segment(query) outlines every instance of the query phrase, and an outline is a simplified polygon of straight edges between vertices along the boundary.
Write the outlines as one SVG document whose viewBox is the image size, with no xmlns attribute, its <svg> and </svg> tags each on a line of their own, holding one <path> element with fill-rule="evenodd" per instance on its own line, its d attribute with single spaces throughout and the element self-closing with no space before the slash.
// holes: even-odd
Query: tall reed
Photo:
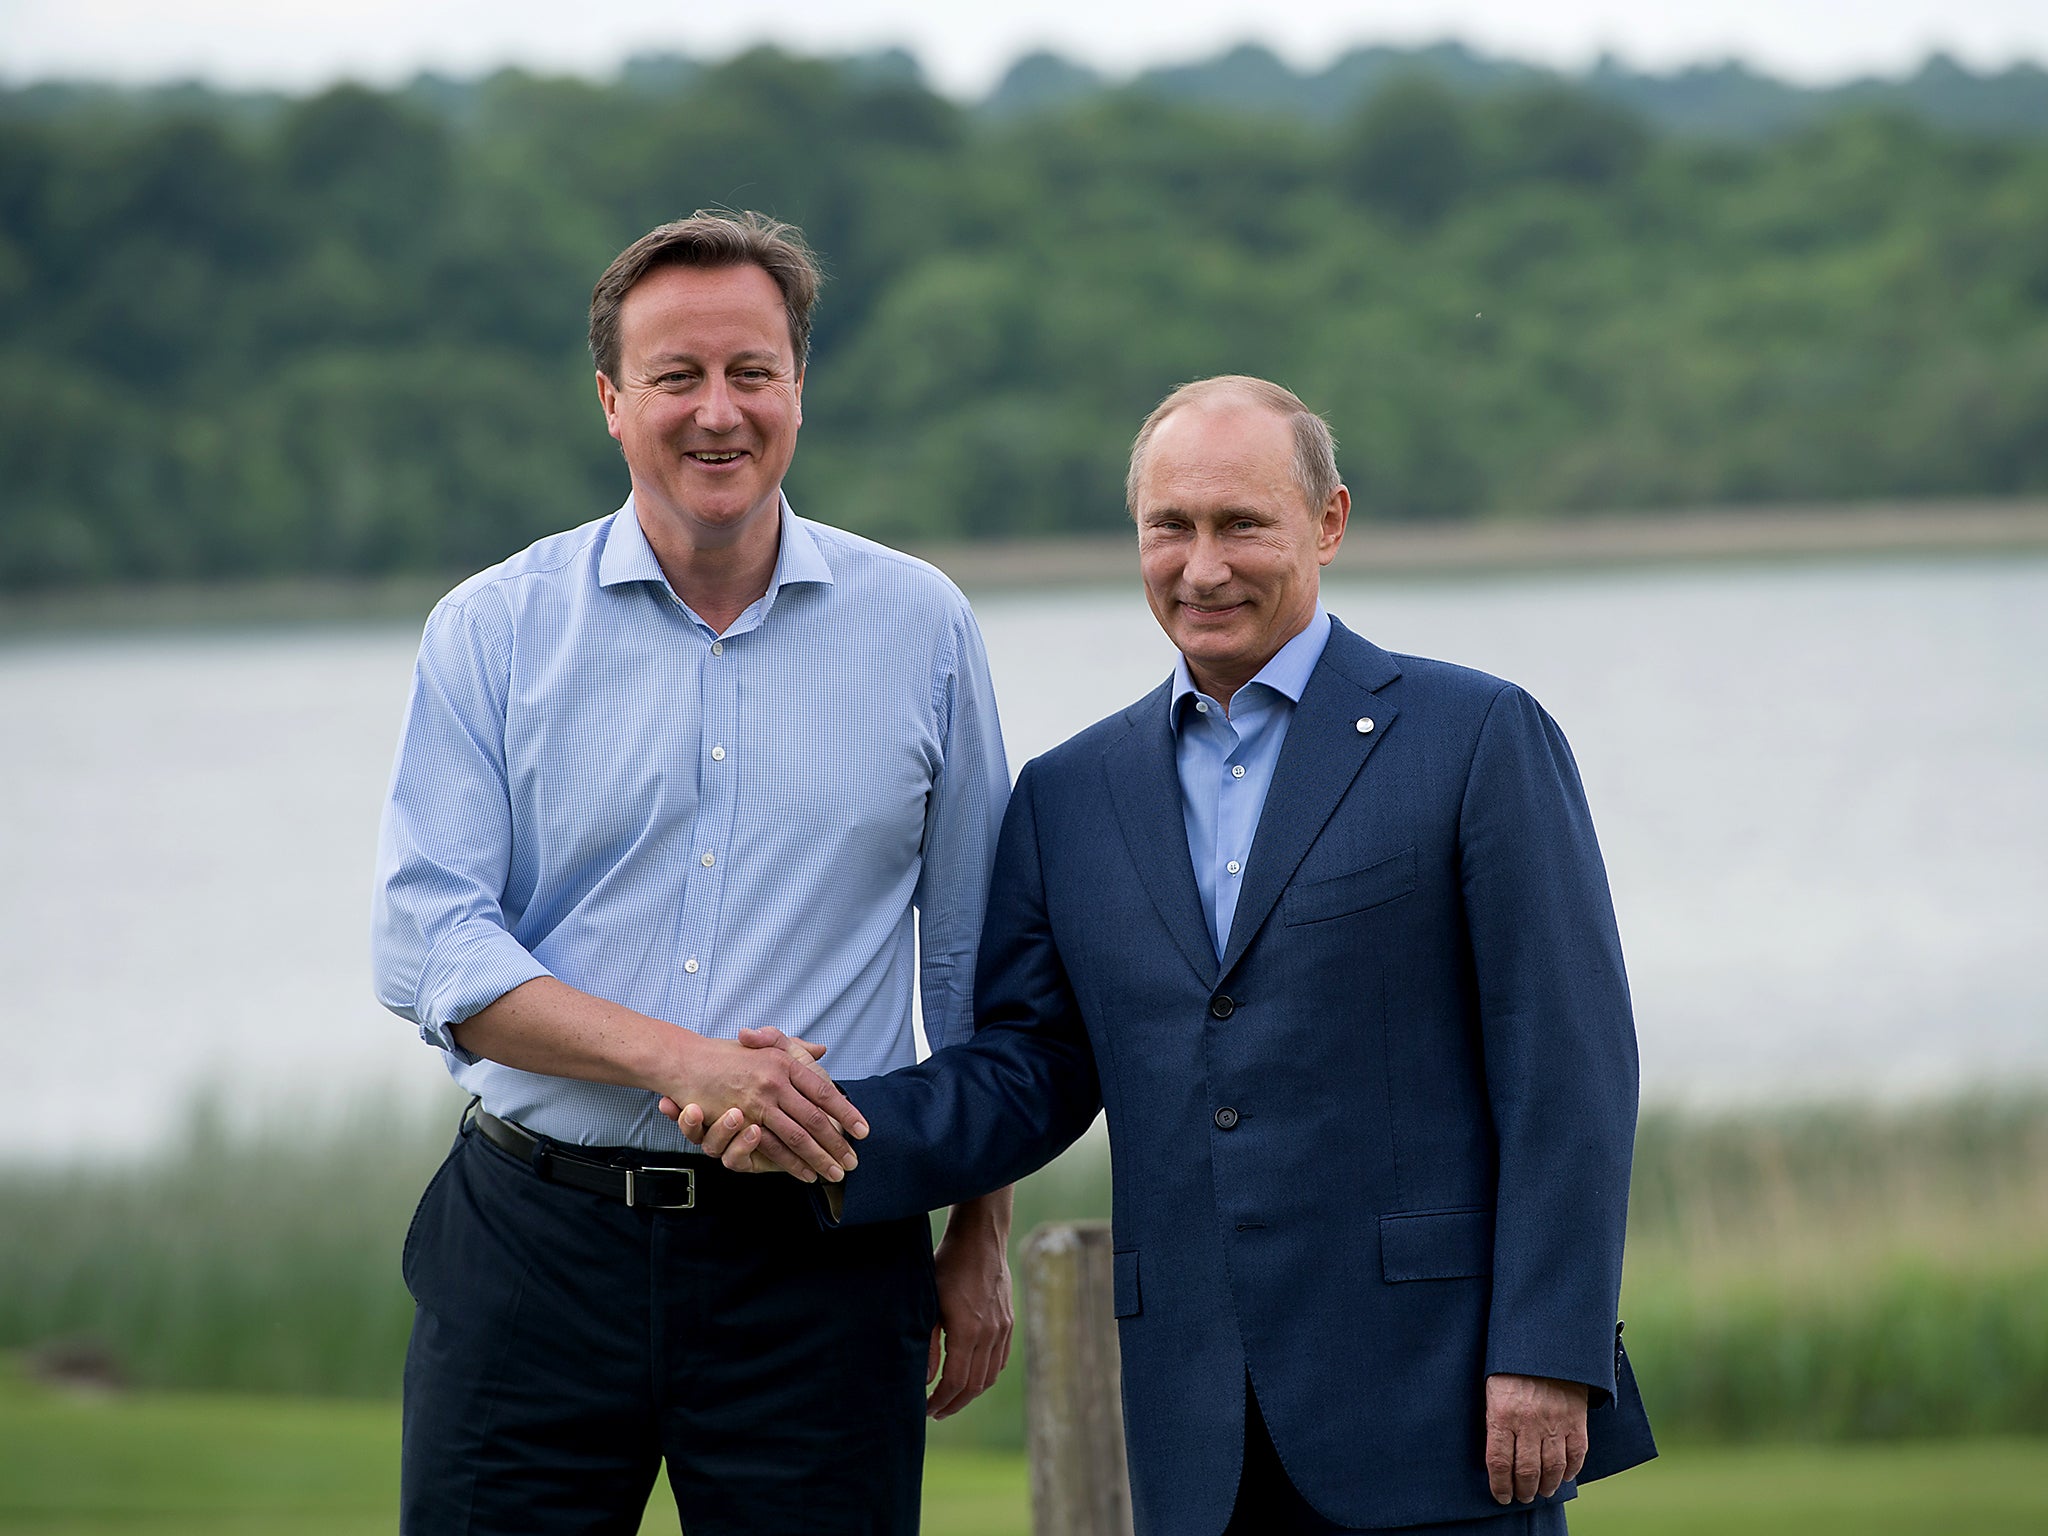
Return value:
<svg viewBox="0 0 2048 1536">
<path fill-rule="evenodd" d="M 122 1164 L 0 1170 L 0 1348 L 64 1343 L 106 1352 L 139 1385 L 363 1396 L 393 1392 L 412 1307 L 398 1274 L 398 1248 L 413 1206 L 455 1124 L 454 1109 L 432 1119 L 364 1102 L 301 1137 L 281 1128 L 231 1133 L 214 1106 L 202 1102 L 176 1145 L 157 1156 Z"/>
<path fill-rule="evenodd" d="M 1668 1436 L 1846 1438 L 1973 1433 L 2048 1434 L 2048 1094 L 1963 1099 L 1903 1108 L 1839 1107 L 1704 1118 L 1661 1111 L 1645 1116 L 1639 1139 L 1623 1310 L 1631 1353 L 1658 1428 Z M 427 1116 L 364 1104 L 328 1126 L 233 1133 L 203 1108 L 176 1147 L 120 1166 L 0 1169 L 0 1350 L 91 1340 L 140 1384 L 371 1396 L 395 1392 L 411 1308 L 398 1276 L 398 1251 L 413 1205 L 452 1133 L 458 1103 Z M 1109 1214 L 1108 1161 L 1098 1136 L 1019 1188 L 1017 1236 L 1044 1220 Z M 1021 1434 L 1020 1372 L 1013 1366 L 989 1397 L 941 1431 L 942 1440 L 1014 1445 Z"/>
<path fill-rule="evenodd" d="M 1623 1305 L 1631 1348 L 1652 1412 L 1675 1433 L 1730 1439 L 1775 1436 L 1829 1439 L 1974 1433 L 2048 1433 L 2048 1096 L 1984 1096 L 1890 1109 L 1836 1107 L 1708 1119 L 1646 1116 L 1639 1139 Z"/>
</svg>

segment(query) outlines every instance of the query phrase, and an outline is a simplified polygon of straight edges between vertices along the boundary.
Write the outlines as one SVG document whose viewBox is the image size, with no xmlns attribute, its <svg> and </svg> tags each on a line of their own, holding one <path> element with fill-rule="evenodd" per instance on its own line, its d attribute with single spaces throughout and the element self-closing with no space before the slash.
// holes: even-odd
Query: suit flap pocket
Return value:
<svg viewBox="0 0 2048 1536">
<path fill-rule="evenodd" d="M 1118 1318 L 1137 1315 L 1142 1311 L 1139 1278 L 1139 1252 L 1134 1249 L 1113 1251 L 1113 1315 Z"/>
<path fill-rule="evenodd" d="M 1463 1209 L 1446 1211 L 1388 1215 L 1380 1218 L 1383 1279 L 1393 1282 L 1484 1276 L 1491 1273 L 1494 1217 L 1491 1209 Z"/>
<path fill-rule="evenodd" d="M 1333 878 L 1289 886 L 1283 898 L 1284 921 L 1289 924 L 1302 924 L 1343 916 L 1392 901 L 1413 892 L 1418 882 L 1416 850 L 1412 846 L 1360 869 Z"/>
</svg>

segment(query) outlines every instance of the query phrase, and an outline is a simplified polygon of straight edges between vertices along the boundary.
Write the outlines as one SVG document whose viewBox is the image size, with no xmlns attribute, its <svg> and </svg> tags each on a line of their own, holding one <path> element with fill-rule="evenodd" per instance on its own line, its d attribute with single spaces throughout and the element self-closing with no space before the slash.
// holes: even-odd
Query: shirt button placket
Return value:
<svg viewBox="0 0 2048 1536">
<path fill-rule="evenodd" d="M 733 830 L 738 791 L 733 773 L 722 770 L 701 775 L 698 813 L 690 833 L 698 873 L 686 885 L 682 930 L 677 943 L 684 975 L 708 981 L 717 940 L 716 915 L 722 908 L 724 879 Z M 725 764 L 730 754 L 735 720 L 737 686 L 736 657 L 728 658 L 725 641 L 713 638 L 701 674 L 702 711 L 700 749 L 712 763 Z M 687 1015 L 676 1022 L 701 1028 L 709 988 L 693 987 L 687 995 Z"/>
</svg>

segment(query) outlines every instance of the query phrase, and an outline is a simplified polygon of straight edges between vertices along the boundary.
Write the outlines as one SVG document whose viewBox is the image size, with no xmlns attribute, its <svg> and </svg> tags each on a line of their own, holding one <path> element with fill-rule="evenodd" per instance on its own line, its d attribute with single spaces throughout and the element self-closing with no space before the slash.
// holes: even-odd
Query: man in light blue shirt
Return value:
<svg viewBox="0 0 2048 1536">
<path fill-rule="evenodd" d="M 699 216 L 656 230 L 620 255 L 592 295 L 592 347 L 601 404 L 630 471 L 632 495 L 618 512 L 545 540 L 459 586 L 433 611 L 423 638 L 381 836 L 372 948 L 379 997 L 416 1026 L 478 1103 L 407 1234 L 405 1273 L 418 1307 L 407 1367 L 402 1527 L 416 1532 L 635 1529 L 662 1460 L 688 1530 L 916 1530 L 926 1386 L 946 1361 L 927 1411 L 951 1413 L 992 1381 L 1009 1349 L 1008 1191 L 956 1207 L 935 1263 L 921 1218 L 875 1236 L 824 1231 L 799 1187 L 744 1180 L 697 1153 L 655 1106 L 664 1093 L 758 1124 L 777 1163 L 807 1182 L 842 1180 L 866 1126 L 812 1058 L 861 1076 L 911 1064 L 913 970 L 934 1049 L 970 1036 L 973 962 L 1008 777 L 982 641 L 962 595 L 931 566 L 795 515 L 780 489 L 797 437 L 815 268 L 795 231 L 756 216 Z M 741 1028 L 773 1024 L 807 1044 L 784 1053 L 735 1044 Z"/>
</svg>

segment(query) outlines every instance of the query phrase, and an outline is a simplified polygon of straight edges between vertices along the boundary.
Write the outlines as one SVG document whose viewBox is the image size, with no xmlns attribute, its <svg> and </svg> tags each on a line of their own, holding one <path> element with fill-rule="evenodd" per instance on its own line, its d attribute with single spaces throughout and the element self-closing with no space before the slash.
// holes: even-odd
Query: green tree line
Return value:
<svg viewBox="0 0 2048 1536">
<path fill-rule="evenodd" d="M 1228 370 L 1280 378 L 1330 417 L 1362 516 L 1442 519 L 1762 501 L 2033 493 L 2048 489 L 2048 143 L 1957 134 L 1909 116 L 1852 112 L 1765 142 L 1701 142 L 1662 135 L 1623 106 L 1552 82 L 1466 95 L 1421 75 L 1391 82 L 1332 124 L 1107 91 L 1018 117 L 976 113 L 926 89 L 913 73 L 760 51 L 678 74 L 671 88 L 503 73 L 456 92 L 340 87 L 256 112 L 193 90 L 143 112 L 112 92 L 0 115 L 0 587 L 300 573 L 460 572 L 617 505 L 627 484 L 595 404 L 582 335 L 589 286 L 614 251 L 651 225 L 703 205 L 758 207 L 802 224 L 828 265 L 791 498 L 808 514 L 893 540 L 1023 537 L 1116 529 L 1124 448 L 1143 412 L 1177 381 Z"/>
<path fill-rule="evenodd" d="M 1931 53 L 1913 73 L 1895 77 L 1865 77 L 1827 85 L 1801 85 L 1760 73 L 1732 59 L 1643 73 L 1606 54 L 1582 71 L 1561 72 L 1509 58 L 1491 57 L 1454 40 L 1415 47 L 1372 45 L 1347 50 L 1318 69 L 1297 69 L 1262 45 L 1247 42 L 1210 58 L 1143 69 L 1122 85 L 1158 97 L 1332 122 L 1355 109 L 1363 98 L 1390 83 L 1420 74 L 1472 95 L 1564 83 L 1639 111 L 1659 127 L 1688 136 L 1752 139 L 1778 135 L 1848 108 L 1897 109 L 1952 129 L 2040 135 L 2048 132 L 2048 70 L 2024 61 L 1981 74 L 1942 52 Z M 1058 54 L 1042 51 L 1018 58 L 980 105 L 993 114 L 1033 111 L 1116 88 L 1107 76 Z M 642 55 L 629 62 L 629 77 L 649 80 L 701 65 L 674 56 Z M 876 63 L 900 59 L 915 69 L 908 55 L 885 54 Z"/>
</svg>

